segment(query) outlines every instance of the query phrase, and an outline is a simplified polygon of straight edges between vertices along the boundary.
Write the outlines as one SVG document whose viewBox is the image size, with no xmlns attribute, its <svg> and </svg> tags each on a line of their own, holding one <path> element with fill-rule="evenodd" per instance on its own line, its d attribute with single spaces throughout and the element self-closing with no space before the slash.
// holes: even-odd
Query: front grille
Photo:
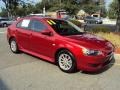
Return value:
<svg viewBox="0 0 120 90">
<path fill-rule="evenodd" d="M 108 64 L 112 61 L 113 57 L 114 56 L 109 56 L 106 60 L 103 65 L 104 66 Z"/>
<path fill-rule="evenodd" d="M 89 66 L 93 67 L 97 67 L 101 64 L 89 64 Z"/>
<path fill-rule="evenodd" d="M 112 50 L 111 52 L 107 53 L 107 55 L 111 55 L 112 54 Z"/>
</svg>

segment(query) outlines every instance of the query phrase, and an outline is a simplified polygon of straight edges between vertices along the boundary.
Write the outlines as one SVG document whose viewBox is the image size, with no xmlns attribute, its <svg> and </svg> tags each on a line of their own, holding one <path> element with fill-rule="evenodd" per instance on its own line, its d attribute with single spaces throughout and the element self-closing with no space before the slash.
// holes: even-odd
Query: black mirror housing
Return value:
<svg viewBox="0 0 120 90">
<path fill-rule="evenodd" d="M 45 32 L 41 32 L 41 34 L 49 36 L 53 36 L 53 32 L 49 31 L 43 31 Z"/>
</svg>

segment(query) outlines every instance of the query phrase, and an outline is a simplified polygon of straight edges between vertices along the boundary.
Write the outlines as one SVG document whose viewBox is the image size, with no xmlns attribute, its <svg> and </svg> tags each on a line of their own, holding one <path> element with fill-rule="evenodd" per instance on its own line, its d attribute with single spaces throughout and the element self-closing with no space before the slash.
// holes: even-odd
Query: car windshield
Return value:
<svg viewBox="0 0 120 90">
<path fill-rule="evenodd" d="M 65 35 L 63 36 L 70 35 L 74 35 L 83 34 L 83 31 L 77 26 L 71 22 L 70 21 L 60 20 L 47 20 L 48 23 L 55 31 L 56 32 L 60 35 Z"/>
</svg>

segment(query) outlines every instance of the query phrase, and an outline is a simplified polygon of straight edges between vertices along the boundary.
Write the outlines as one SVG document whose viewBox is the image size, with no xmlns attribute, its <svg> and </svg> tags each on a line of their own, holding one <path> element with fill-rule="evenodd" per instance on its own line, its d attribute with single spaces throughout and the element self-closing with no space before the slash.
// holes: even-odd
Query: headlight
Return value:
<svg viewBox="0 0 120 90">
<path fill-rule="evenodd" d="M 101 51 L 97 50 L 92 50 L 84 48 L 82 49 L 84 54 L 90 56 L 94 56 L 103 55 L 103 53 Z"/>
</svg>

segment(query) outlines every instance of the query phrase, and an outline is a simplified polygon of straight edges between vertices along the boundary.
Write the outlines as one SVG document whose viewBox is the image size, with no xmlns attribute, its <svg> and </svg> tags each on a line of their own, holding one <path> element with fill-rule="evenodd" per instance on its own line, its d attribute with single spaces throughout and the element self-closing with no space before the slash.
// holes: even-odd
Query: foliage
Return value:
<svg viewBox="0 0 120 90">
<path fill-rule="evenodd" d="M 84 11 L 90 14 L 92 14 L 96 12 L 97 11 L 99 11 L 100 7 L 96 5 L 90 4 L 89 5 L 85 5 L 81 8 L 83 8 L 83 10 L 86 10 Z"/>
<path fill-rule="evenodd" d="M 19 4 L 20 1 L 21 3 L 21 0 L 2 0 L 2 1 L 5 5 L 5 7 L 9 15 L 10 16 L 14 14 L 15 14 L 15 10 Z"/>
<path fill-rule="evenodd" d="M 109 33 L 100 32 L 98 33 L 94 33 L 97 35 L 104 38 L 109 41 L 113 43 L 115 46 L 115 48 L 120 48 L 120 35 L 119 35 L 115 33 L 111 33 L 113 32 Z"/>
<path fill-rule="evenodd" d="M 6 7 L 6 10 L 14 16 L 23 16 L 27 15 L 31 13 L 42 13 L 43 11 L 43 7 L 45 7 L 46 11 L 55 11 L 63 9 L 67 11 L 67 13 L 68 11 L 70 15 L 74 15 L 77 14 L 78 11 L 82 9 L 83 9 L 89 14 L 95 13 L 95 12 L 99 11 L 100 7 L 99 2 L 98 0 L 92 1 L 94 0 L 42 0 L 42 1 L 35 4 L 31 3 L 27 3 L 23 0 L 1 0 L 5 3 Z"/>
<path fill-rule="evenodd" d="M 113 1 L 110 5 L 109 12 L 108 10 L 108 15 L 110 18 L 114 18 L 117 19 L 116 28 L 116 32 L 120 32 L 120 0 L 113 0 Z"/>
<path fill-rule="evenodd" d="M 5 8 L 1 8 L 2 12 L 1 14 L 0 12 L 0 16 L 3 17 L 7 17 L 7 10 Z"/>
<path fill-rule="evenodd" d="M 99 32 L 108 33 L 112 30 L 111 29 L 107 27 L 103 27 L 100 26 L 96 27 L 91 30 L 90 31 L 90 32 L 97 33 Z"/>
<path fill-rule="evenodd" d="M 112 0 L 114 1 L 110 4 L 109 8 L 110 7 L 108 11 L 108 14 L 109 18 L 113 19 L 117 18 L 118 10 L 118 6 L 117 5 L 118 1 L 116 0 Z"/>
<path fill-rule="evenodd" d="M 116 32 L 120 32 L 120 0 L 118 0 L 117 7 L 118 5 L 117 17 L 116 30 Z"/>
</svg>

